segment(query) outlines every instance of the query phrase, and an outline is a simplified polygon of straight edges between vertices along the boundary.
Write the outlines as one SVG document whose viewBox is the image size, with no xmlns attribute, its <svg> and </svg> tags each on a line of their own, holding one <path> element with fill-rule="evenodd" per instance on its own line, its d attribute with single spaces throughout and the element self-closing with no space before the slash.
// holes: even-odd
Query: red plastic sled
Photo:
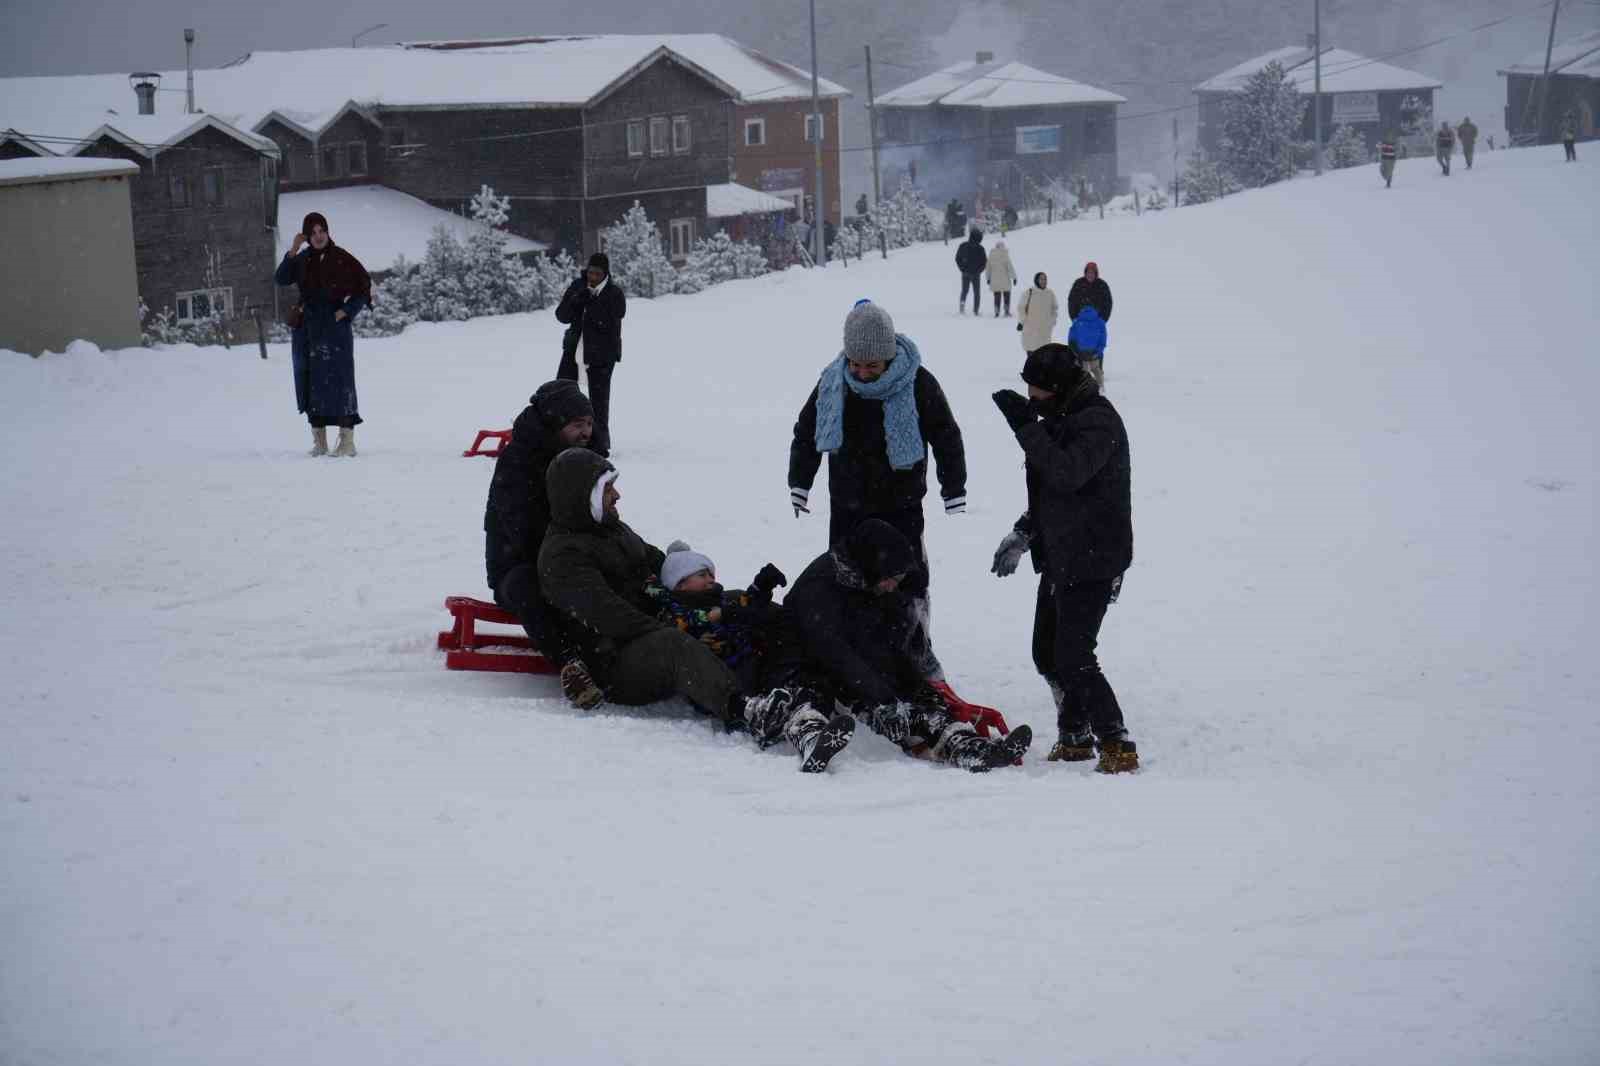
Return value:
<svg viewBox="0 0 1600 1066">
<path fill-rule="evenodd" d="M 1001 713 L 994 708 L 969 703 L 957 695 L 947 682 L 931 682 L 933 688 L 944 698 L 951 711 L 958 720 L 974 724 L 976 733 L 985 738 L 989 737 L 991 727 L 1003 736 L 1009 734 L 1010 730 Z"/>
<path fill-rule="evenodd" d="M 462 453 L 464 457 L 482 456 L 491 457 L 498 457 L 503 449 L 510 441 L 512 430 L 479 430 L 470 448 Z M 492 443 L 488 446 L 484 446 L 486 441 Z"/>
<path fill-rule="evenodd" d="M 524 634 L 478 633 L 475 627 L 480 622 L 510 625 L 521 625 L 515 616 L 492 603 L 462 596 L 450 596 L 445 601 L 445 606 L 454 618 L 453 629 L 438 634 L 437 646 L 446 651 L 445 663 L 448 669 L 546 674 L 558 674 L 559 668 L 535 648 L 529 638 Z M 497 652 L 483 651 L 484 648 L 517 649 Z"/>
</svg>

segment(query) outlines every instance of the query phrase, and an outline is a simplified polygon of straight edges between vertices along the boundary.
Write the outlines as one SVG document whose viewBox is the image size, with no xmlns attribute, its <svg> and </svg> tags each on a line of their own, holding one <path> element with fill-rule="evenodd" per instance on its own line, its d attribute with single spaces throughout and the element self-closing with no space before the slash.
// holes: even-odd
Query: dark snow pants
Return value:
<svg viewBox="0 0 1600 1066">
<path fill-rule="evenodd" d="M 973 303 L 973 311 L 975 315 L 980 313 L 981 301 L 981 274 L 963 274 L 961 296 L 959 304 L 964 308 L 967 295 L 970 286 Z"/>
<path fill-rule="evenodd" d="M 539 585 L 536 565 L 524 564 L 514 567 L 501 578 L 498 586 L 493 590 L 495 604 L 516 615 L 536 648 L 554 662 L 563 665 L 575 656 L 564 635 L 564 626 L 560 616 L 543 597 Z"/>
<path fill-rule="evenodd" d="M 1091 730 L 1102 739 L 1120 737 L 1126 733 L 1122 712 L 1111 686 L 1102 673 L 1095 654 L 1099 631 L 1115 587 L 1114 581 L 1086 581 L 1059 586 L 1046 575 L 1041 575 L 1036 605 L 1033 639 L 1033 656 L 1036 667 L 1058 696 L 1058 726 L 1063 739 Z"/>
<path fill-rule="evenodd" d="M 1565 156 L 1565 161 L 1576 161 L 1575 145 L 1575 141 L 1569 139 L 1563 141 Z"/>
<path fill-rule="evenodd" d="M 1475 150 L 1475 142 L 1462 141 L 1462 149 L 1466 166 L 1469 170 L 1472 169 Z"/>
<path fill-rule="evenodd" d="M 609 456 L 611 448 L 611 439 L 609 431 L 609 401 L 614 362 L 585 364 L 587 380 L 587 395 L 594 410 L 594 430 L 590 448 L 603 456 Z M 575 354 L 564 352 L 558 368 L 557 379 L 579 381 Z"/>
<path fill-rule="evenodd" d="M 1009 316 L 1011 312 L 1011 290 L 1007 289 L 993 292 L 994 304 L 994 309 L 997 316 L 1000 315 L 1003 299 L 1005 315 Z"/>
<path fill-rule="evenodd" d="M 639 705 L 654 702 L 675 695 L 683 696 L 701 710 L 721 718 L 740 689 L 733 673 L 708 647 L 677 628 L 661 628 L 631 641 L 620 649 L 605 673 L 607 697 L 613 702 L 625 705 Z"/>
</svg>

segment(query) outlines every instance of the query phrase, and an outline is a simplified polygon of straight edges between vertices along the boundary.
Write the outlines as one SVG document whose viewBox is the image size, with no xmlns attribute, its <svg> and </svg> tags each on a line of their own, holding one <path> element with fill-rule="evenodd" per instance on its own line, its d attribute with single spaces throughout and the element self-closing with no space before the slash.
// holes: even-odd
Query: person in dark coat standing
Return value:
<svg viewBox="0 0 1600 1066">
<path fill-rule="evenodd" d="M 582 659 L 562 619 L 542 596 L 537 569 L 539 552 L 552 517 L 545 476 L 552 461 L 566 448 L 587 448 L 593 432 L 593 408 L 574 381 L 555 380 L 541 386 L 514 422 L 511 439 L 498 456 L 489 490 L 484 519 L 487 582 L 498 605 L 516 615 L 536 647 L 559 666 L 563 692 L 573 705 L 584 710 L 599 706 L 604 697 Z"/>
<path fill-rule="evenodd" d="M 557 375 L 558 379 L 577 381 L 580 358 L 586 368 L 589 400 L 593 404 L 595 427 L 591 448 L 601 456 L 609 456 L 612 441 L 609 424 L 610 391 L 614 367 L 622 358 L 622 320 L 626 313 L 625 293 L 610 275 L 609 259 L 603 252 L 590 256 L 586 270 L 569 285 L 556 310 L 557 319 L 568 326 L 563 339 L 563 351 Z"/>
<path fill-rule="evenodd" d="M 355 457 L 354 427 L 361 424 L 355 382 L 352 323 L 355 315 L 371 305 L 371 279 L 359 260 L 332 241 L 325 216 L 314 211 L 305 216 L 301 230 L 275 272 L 274 282 L 280 286 L 297 285 L 300 297 L 290 315 L 292 364 L 298 410 L 306 416 L 312 428 L 313 456 L 329 455 L 326 430 L 331 424 L 341 429 L 333 456 Z"/>
<path fill-rule="evenodd" d="M 796 580 L 783 605 L 798 629 L 807 659 L 813 664 L 832 700 L 910 754 L 928 749 L 935 759 L 978 772 L 1009 764 L 1022 755 L 1031 741 L 1031 728 L 1023 724 L 1004 737 L 978 738 L 971 724 L 956 720 L 943 698 L 924 679 L 918 659 L 907 651 L 908 602 L 926 583 L 927 573 L 912 543 L 887 522 L 869 518 L 858 524 L 828 552 L 817 557 Z"/>
<path fill-rule="evenodd" d="M 974 316 L 980 314 L 980 281 L 987 265 L 987 255 L 982 245 L 983 232 L 975 227 L 969 231 L 968 239 L 959 246 L 954 259 L 962 278 L 961 298 L 958 303 L 958 312 L 964 315 L 967 294 L 970 287 L 972 295 Z"/>
<path fill-rule="evenodd" d="M 896 332 L 889 312 L 864 299 L 851 310 L 844 323 L 843 351 L 823 371 L 801 411 L 794 428 L 788 472 L 790 502 L 796 517 L 808 512 L 809 492 L 823 458 L 827 454 L 830 508 L 829 545 L 837 545 L 865 519 L 878 518 L 897 528 L 915 548 L 925 569 L 923 501 L 927 493 L 928 454 L 931 445 L 946 514 L 966 511 L 966 464 L 962 434 L 938 381 L 922 364 L 920 353 L 910 338 Z M 929 601 L 925 588 L 913 599 L 919 615 L 913 634 L 929 680 L 943 679 L 929 639 Z"/>
<path fill-rule="evenodd" d="M 1115 773 L 1136 770 L 1139 760 L 1113 689 L 1101 670 L 1095 652 L 1106 609 L 1119 595 L 1123 575 L 1132 562 L 1132 540 L 1129 441 L 1121 418 L 1065 345 L 1049 344 L 1030 354 L 1022 373 L 1030 398 L 1006 389 L 992 395 L 1024 452 L 1028 508 L 1000 543 L 991 570 L 1001 578 L 1014 572 L 1022 554 L 1029 551 L 1039 578 L 1032 649 L 1035 665 L 1049 686 L 1057 712 L 1059 738 L 1049 755 L 1050 762 L 1093 759 L 1096 742 L 1101 750 L 1097 771 Z"/>
<path fill-rule="evenodd" d="M 1102 322 L 1109 323 L 1113 307 L 1112 293 L 1108 285 L 1101 277 L 1096 263 L 1092 261 L 1085 264 L 1083 275 L 1072 284 L 1068 297 L 1068 321 L 1075 321 L 1084 306 L 1094 306 Z"/>
<path fill-rule="evenodd" d="M 1457 135 L 1461 145 L 1467 170 L 1472 169 L 1474 157 L 1476 140 L 1479 132 L 1478 128 L 1471 120 L 1468 115 L 1457 128 Z"/>
</svg>

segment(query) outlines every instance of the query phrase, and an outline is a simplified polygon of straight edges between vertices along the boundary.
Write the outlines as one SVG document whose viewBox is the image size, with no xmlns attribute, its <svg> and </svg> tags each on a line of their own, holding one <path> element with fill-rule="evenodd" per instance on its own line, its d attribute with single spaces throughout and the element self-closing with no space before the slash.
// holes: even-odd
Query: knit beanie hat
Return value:
<svg viewBox="0 0 1600 1066">
<path fill-rule="evenodd" d="M 662 584 L 669 591 L 676 589 L 679 583 L 688 577 L 703 570 L 709 570 L 715 576 L 715 566 L 708 557 L 692 550 L 684 541 L 673 541 L 667 549 L 659 576 Z"/>
<path fill-rule="evenodd" d="M 549 430 L 558 430 L 570 423 L 584 417 L 593 417 L 593 405 L 573 380 L 554 380 L 541 385 L 530 398 L 529 402 L 536 410 L 542 424 Z"/>
<path fill-rule="evenodd" d="M 844 547 L 850 558 L 861 570 L 864 578 L 871 584 L 882 579 L 909 573 L 918 566 L 917 555 L 908 539 L 894 527 L 879 519 L 865 519 L 847 535 Z"/>
<path fill-rule="evenodd" d="M 609 259 L 606 253 L 598 252 L 590 256 L 587 266 L 591 268 L 598 268 L 609 276 L 610 270 Z"/>
<path fill-rule="evenodd" d="M 326 218 L 320 212 L 310 212 L 304 218 L 301 232 L 309 239 L 315 226 L 319 226 L 331 235 Z"/>
<path fill-rule="evenodd" d="M 1069 346 L 1057 343 L 1051 343 L 1040 347 L 1028 355 L 1021 377 L 1026 383 L 1056 394 L 1063 399 L 1074 395 L 1088 379 L 1086 372 L 1079 367 L 1076 354 Z"/>
<path fill-rule="evenodd" d="M 1096 262 L 1091 261 L 1086 263 L 1084 270 L 1084 275 L 1087 276 L 1092 270 L 1098 279 L 1099 269 Z"/>
<path fill-rule="evenodd" d="M 870 301 L 862 301 L 850 311 L 845 320 L 843 335 L 843 350 L 847 359 L 854 362 L 892 361 L 896 355 L 894 323 L 889 313 Z"/>
</svg>

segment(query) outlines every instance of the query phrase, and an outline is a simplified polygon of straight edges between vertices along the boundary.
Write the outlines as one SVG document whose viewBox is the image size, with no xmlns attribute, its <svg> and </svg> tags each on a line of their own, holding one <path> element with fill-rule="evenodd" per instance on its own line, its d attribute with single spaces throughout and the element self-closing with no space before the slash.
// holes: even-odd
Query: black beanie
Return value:
<svg viewBox="0 0 1600 1066">
<path fill-rule="evenodd" d="M 593 268 L 597 268 L 609 275 L 610 271 L 609 258 L 604 252 L 595 252 L 588 260 L 588 267 Z"/>
<path fill-rule="evenodd" d="M 1074 395 L 1090 379 L 1085 371 L 1079 367 L 1076 355 L 1067 345 L 1051 343 L 1042 346 L 1029 354 L 1021 375 L 1023 381 L 1029 384 L 1056 394 L 1064 399 Z"/>
<path fill-rule="evenodd" d="M 558 430 L 577 419 L 594 416 L 592 402 L 581 392 L 576 382 L 569 380 L 555 380 L 543 384 L 530 398 L 530 404 L 535 408 L 542 423 L 549 430 Z"/>
<path fill-rule="evenodd" d="M 867 581 L 874 584 L 884 578 L 910 573 L 918 567 L 917 555 L 908 539 L 895 527 L 879 519 L 866 519 L 857 525 L 846 538 L 845 548 L 851 559 L 861 570 Z"/>
</svg>

